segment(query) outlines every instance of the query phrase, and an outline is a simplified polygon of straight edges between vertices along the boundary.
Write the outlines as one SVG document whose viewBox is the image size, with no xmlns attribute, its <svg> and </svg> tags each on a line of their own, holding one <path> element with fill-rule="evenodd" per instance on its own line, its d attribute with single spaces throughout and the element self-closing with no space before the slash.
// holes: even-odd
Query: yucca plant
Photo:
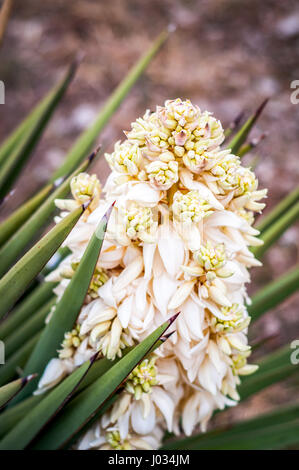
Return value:
<svg viewBox="0 0 299 470">
<path fill-rule="evenodd" d="M 298 187 L 266 216 L 253 228 L 253 212 L 263 210 L 259 201 L 267 193 L 258 190 L 254 174 L 239 160 L 257 144 L 248 137 L 266 102 L 241 126 L 239 117 L 224 133 L 220 122 L 187 101 L 173 100 L 134 122 L 124 143 L 117 143 L 113 153 L 105 155 L 113 171 L 105 186 L 106 198 L 101 198 L 101 186 L 96 176 L 86 173 L 100 153 L 99 148 L 88 156 L 102 129 L 167 37 L 163 32 L 110 97 L 94 123 L 77 141 L 49 182 L 1 223 L 0 228 L 0 338 L 5 346 L 5 363 L 0 366 L 0 449 L 59 449 L 63 448 L 132 449 L 273 449 L 297 445 L 299 441 L 298 404 L 294 404 L 248 421 L 194 435 L 194 429 L 200 423 L 203 431 L 213 413 L 247 398 L 296 372 L 296 366 L 291 364 L 289 344 L 259 359 L 258 365 L 246 364 L 250 351 L 246 337 L 247 327 L 296 291 L 299 285 L 299 267 L 294 269 L 255 293 L 250 304 L 243 284 L 248 281 L 247 267 L 259 265 L 266 250 L 299 218 L 299 192 Z M 0 193 L 4 200 L 32 152 L 53 112 L 67 89 L 76 68 L 75 63 L 60 84 L 51 91 L 0 147 Z M 56 206 L 62 211 L 55 226 L 39 239 L 39 232 L 51 223 Z M 228 259 L 226 248 L 235 254 Z M 64 199 L 70 191 L 74 199 Z"/>
</svg>

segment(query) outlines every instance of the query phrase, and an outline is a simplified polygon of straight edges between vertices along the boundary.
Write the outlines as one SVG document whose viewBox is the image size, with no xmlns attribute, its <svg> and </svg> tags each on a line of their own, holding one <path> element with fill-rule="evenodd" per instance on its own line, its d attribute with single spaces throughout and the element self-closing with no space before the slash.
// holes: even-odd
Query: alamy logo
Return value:
<svg viewBox="0 0 299 470">
<path fill-rule="evenodd" d="M 294 89 L 296 89 L 291 93 L 290 100 L 292 104 L 298 104 L 299 102 L 299 80 L 293 80 L 290 85 L 291 88 Z"/>
<path fill-rule="evenodd" d="M 299 341 L 298 339 L 293 341 L 292 342 L 290 346 L 292 350 L 293 348 L 294 350 L 291 354 L 290 358 L 291 364 L 296 365 L 298 365 L 299 363 Z"/>
<path fill-rule="evenodd" d="M 3 365 L 5 362 L 5 346 L 4 342 L 0 340 L 0 365 Z"/>
<path fill-rule="evenodd" d="M 0 104 L 5 104 L 5 87 L 4 82 L 0 80 Z"/>
</svg>

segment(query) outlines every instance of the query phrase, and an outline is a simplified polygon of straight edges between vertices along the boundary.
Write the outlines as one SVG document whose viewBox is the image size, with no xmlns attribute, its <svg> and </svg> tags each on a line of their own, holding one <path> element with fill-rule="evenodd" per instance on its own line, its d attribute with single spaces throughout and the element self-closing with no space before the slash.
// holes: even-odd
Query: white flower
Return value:
<svg viewBox="0 0 299 470">
<path fill-rule="evenodd" d="M 185 195 L 178 191 L 175 193 L 172 207 L 175 218 L 180 222 L 189 224 L 193 222 L 197 223 L 198 222 L 212 213 L 211 206 L 205 199 L 201 197 L 199 191 L 194 190 L 187 192 Z"/>
<path fill-rule="evenodd" d="M 65 200 L 61 199 L 56 199 L 55 203 L 58 208 L 62 210 L 72 211 L 73 210 L 80 205 L 87 203 L 89 201 L 91 201 L 84 215 L 84 219 L 86 220 L 87 216 L 98 206 L 101 194 L 101 186 L 99 180 L 95 174 L 91 175 L 82 172 L 78 175 L 72 178 L 70 185 L 72 195 L 74 200 L 69 199 Z"/>
<path fill-rule="evenodd" d="M 142 157 L 139 147 L 135 144 L 131 144 L 127 142 L 121 143 L 120 141 L 115 144 L 114 152 L 111 154 L 106 153 L 105 156 L 106 159 L 113 169 L 120 173 L 127 174 L 131 176 L 137 176 L 141 165 Z"/>
<path fill-rule="evenodd" d="M 146 173 L 151 185 L 155 189 L 164 190 L 168 190 L 172 185 L 178 181 L 178 163 L 172 160 L 168 162 L 162 161 L 155 161 L 146 166 Z"/>
<path fill-rule="evenodd" d="M 73 201 L 58 201 L 57 205 L 65 212 L 93 196 L 92 209 L 85 218 L 81 218 L 64 243 L 73 252 L 48 278 L 59 283 L 54 292 L 60 299 L 99 221 L 111 203 L 116 200 L 95 272 L 84 304 L 72 331 L 66 332 L 59 358 L 53 358 L 45 370 L 36 393 L 40 393 L 54 386 L 77 367 L 97 352 L 111 360 L 122 355 L 124 348 L 142 341 L 163 322 L 180 309 L 173 333 L 150 357 L 146 357 L 130 374 L 115 402 L 75 445 L 80 449 L 157 449 L 166 430 L 179 434 L 182 427 L 185 434 L 190 435 L 198 424 L 204 432 L 210 418 L 217 409 L 235 405 L 239 399 L 238 388 L 242 376 L 254 372 L 258 367 L 247 362 L 251 352 L 247 339 L 247 329 L 250 322 L 246 307 L 249 300 L 245 284 L 250 281 L 248 267 L 261 265 L 248 247 L 260 245 L 259 232 L 253 228 L 254 214 L 265 206 L 259 201 L 266 196 L 266 190 L 260 190 L 253 171 L 242 166 L 240 158 L 220 148 L 224 135 L 221 123 L 210 114 L 187 100 L 176 99 L 167 101 L 153 113 L 148 111 L 133 123 L 124 143 L 117 142 L 113 153 L 105 156 L 113 169 L 104 187 L 105 199 L 99 200 L 100 187 L 94 177 L 81 176 L 73 185 Z"/>
</svg>

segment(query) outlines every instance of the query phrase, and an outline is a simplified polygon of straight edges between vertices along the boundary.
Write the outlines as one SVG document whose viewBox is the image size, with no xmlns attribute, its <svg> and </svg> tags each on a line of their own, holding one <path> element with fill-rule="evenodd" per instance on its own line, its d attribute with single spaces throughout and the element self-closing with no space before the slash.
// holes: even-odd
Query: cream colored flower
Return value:
<svg viewBox="0 0 299 470">
<path fill-rule="evenodd" d="M 126 174 L 132 176 L 137 176 L 139 172 L 142 160 L 142 156 L 138 145 L 127 142 L 121 143 L 119 140 L 115 145 L 114 152 L 111 154 L 106 153 L 105 157 L 108 162 L 113 169 L 120 173 Z"/>
<path fill-rule="evenodd" d="M 154 221 L 154 217 L 153 212 L 150 208 L 138 205 L 135 203 L 131 203 L 128 207 L 123 210 L 121 215 L 123 216 L 124 220 L 126 235 L 132 240 L 140 240 L 149 242 L 154 240 L 154 235 L 157 228 L 157 222 Z"/>
<path fill-rule="evenodd" d="M 250 322 L 250 317 L 244 315 L 244 309 L 239 307 L 239 305 L 235 303 L 230 307 L 223 307 L 220 312 L 223 314 L 224 318 L 219 318 L 212 316 L 211 321 L 211 327 L 214 332 L 220 334 L 235 333 L 243 330 L 247 328 Z"/>
<path fill-rule="evenodd" d="M 133 394 L 136 400 L 140 399 L 143 393 L 147 393 L 151 392 L 152 387 L 158 383 L 156 378 L 157 372 L 155 365 L 155 359 L 153 356 L 150 360 L 148 359 L 143 360 L 131 373 L 128 378 L 126 382 L 125 387 L 128 392 Z"/>
<path fill-rule="evenodd" d="M 163 190 L 168 190 L 174 184 L 178 181 L 178 162 L 171 160 L 169 162 L 161 161 L 155 161 L 146 166 L 146 173 L 148 178 L 151 185 L 154 189 Z"/>
<path fill-rule="evenodd" d="M 192 104 L 190 100 L 183 101 L 179 98 L 175 100 L 169 100 L 165 102 L 165 107 L 157 107 L 157 113 L 162 124 L 169 129 L 174 130 L 179 126 L 182 128 L 186 128 L 190 129 L 197 127 L 198 120 L 200 116 L 200 111 L 199 107 Z"/>
<path fill-rule="evenodd" d="M 201 197 L 199 191 L 193 190 L 195 191 L 190 191 L 184 194 L 179 191 L 175 192 L 172 208 L 175 219 L 180 222 L 189 224 L 193 222 L 197 223 L 212 213 L 211 206 L 205 199 Z"/>
<path fill-rule="evenodd" d="M 225 248 L 224 244 L 219 244 L 213 247 L 212 242 L 208 241 L 205 246 L 203 244 L 199 250 L 194 253 L 194 257 L 198 264 L 206 270 L 204 271 L 213 271 L 218 270 L 225 264 L 226 258 Z"/>
<path fill-rule="evenodd" d="M 72 195 L 74 200 L 69 199 L 65 200 L 61 199 L 56 199 L 55 203 L 58 208 L 62 210 L 72 211 L 73 210 L 80 205 L 87 203 L 89 201 L 91 201 L 85 212 L 84 217 L 85 220 L 90 213 L 98 206 L 101 194 L 101 185 L 96 175 L 90 175 L 86 173 L 80 173 L 80 174 L 72 178 L 70 185 Z"/>
<path fill-rule="evenodd" d="M 80 325 L 77 324 L 75 328 L 72 331 L 65 333 L 63 342 L 62 343 L 62 349 L 58 351 L 59 353 L 59 358 L 62 359 L 67 359 L 73 356 L 76 349 L 80 346 L 82 342 L 85 338 L 85 336 L 80 334 Z"/>
<path fill-rule="evenodd" d="M 109 278 L 105 269 L 96 267 L 89 286 L 87 294 L 91 298 L 93 299 L 98 297 L 98 290 Z M 64 266 L 60 273 L 60 277 L 69 279 L 72 278 L 79 265 L 80 261 L 72 261 L 70 266 Z"/>
<path fill-rule="evenodd" d="M 37 393 L 48 390 L 97 352 L 111 360 L 122 355 L 125 347 L 139 343 L 175 312 L 182 311 L 176 321 L 174 334 L 155 350 L 154 357 L 144 359 L 131 373 L 114 403 L 84 435 L 75 446 L 80 449 L 116 450 L 158 448 L 166 430 L 180 435 L 182 427 L 185 434 L 190 435 L 198 424 L 204 432 L 210 418 L 216 410 L 235 405 L 239 398 L 238 389 L 243 375 L 253 373 L 258 367 L 247 363 L 251 351 L 247 338 L 247 330 L 250 320 L 246 308 L 249 301 L 245 285 L 250 281 L 249 268 L 260 264 L 248 247 L 260 244 L 259 233 L 253 226 L 254 213 L 262 210 L 266 190 L 260 190 L 253 171 L 243 166 L 240 158 L 220 148 L 224 135 L 221 123 L 207 111 L 202 111 L 188 100 L 175 99 L 167 101 L 153 113 L 148 111 L 132 124 L 123 143 L 116 143 L 113 154 L 105 155 L 112 169 L 104 188 L 104 198 L 99 200 L 99 187 L 94 177 L 81 176 L 73 185 L 73 201 L 56 201 L 62 211 L 68 211 L 87 198 L 93 198 L 92 210 L 86 218 L 81 218 L 64 243 L 73 252 L 48 279 L 59 283 L 54 292 L 60 299 L 76 269 L 76 260 L 81 258 L 98 223 L 109 205 L 116 200 L 98 263 L 83 306 L 72 331 L 66 334 L 59 356 L 51 360 L 41 378 Z"/>
</svg>

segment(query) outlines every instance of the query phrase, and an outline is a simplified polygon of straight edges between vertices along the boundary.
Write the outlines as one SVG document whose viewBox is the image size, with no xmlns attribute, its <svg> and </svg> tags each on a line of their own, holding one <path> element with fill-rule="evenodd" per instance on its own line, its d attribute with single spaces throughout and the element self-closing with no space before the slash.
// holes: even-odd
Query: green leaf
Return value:
<svg viewBox="0 0 299 470">
<path fill-rule="evenodd" d="M 0 365 L 0 386 L 5 384 L 16 376 L 20 372 L 20 368 L 23 368 L 30 355 L 40 336 L 42 332 L 39 332 L 32 338 L 26 343 L 7 360 L 4 365 Z"/>
<path fill-rule="evenodd" d="M 45 224 L 49 222 L 50 217 L 56 208 L 55 203 L 55 199 L 64 198 L 69 193 L 70 187 L 70 182 L 74 176 L 86 170 L 94 159 L 98 152 L 98 149 L 97 149 L 64 181 L 56 181 L 55 185 L 58 185 L 57 189 L 50 194 L 50 195 L 40 207 L 2 247 L 0 251 L 0 257 L 1 261 L 0 270 L 0 276 L 3 276 L 24 250 L 34 239 L 39 231 Z"/>
<path fill-rule="evenodd" d="M 253 139 L 249 142 L 248 143 L 244 143 L 238 151 L 237 154 L 240 158 L 244 157 L 244 156 L 257 147 L 260 143 L 265 138 L 267 134 L 266 133 L 262 133 L 258 138 Z"/>
<path fill-rule="evenodd" d="M 106 358 L 102 358 L 96 361 L 93 366 L 88 372 L 78 387 L 77 392 L 79 392 L 89 386 L 110 369 L 110 368 L 122 359 L 117 356 L 113 361 Z M 166 336 L 160 339 L 154 344 L 152 348 L 146 355 L 149 355 L 162 344 L 163 344 L 170 335 L 164 335 Z M 134 349 L 134 347 L 127 347 L 122 352 L 122 358 L 126 356 L 128 353 Z"/>
<path fill-rule="evenodd" d="M 42 307 L 36 312 L 32 312 L 32 316 L 27 320 L 25 324 L 18 328 L 9 336 L 5 340 L 5 354 L 7 358 L 17 350 L 23 344 L 35 334 L 43 329 L 45 322 L 46 318 L 50 311 L 52 306 L 54 306 L 56 302 L 56 298 L 54 298 L 49 301 Z"/>
<path fill-rule="evenodd" d="M 120 105 L 138 79 L 166 40 L 168 36 L 168 32 L 162 32 L 154 42 L 149 49 L 132 68 L 128 74 L 118 86 L 108 99 L 104 105 L 95 121 L 89 129 L 82 133 L 67 155 L 65 160 L 61 167 L 54 173 L 52 180 L 65 174 L 73 169 L 77 165 L 78 165 L 90 150 L 99 134 L 107 123 L 115 111 Z"/>
<path fill-rule="evenodd" d="M 299 442 L 299 405 L 292 405 L 278 410 L 241 423 L 216 429 L 210 432 L 196 436 L 167 443 L 163 447 L 163 449 L 171 450 L 176 449 L 201 450 L 227 450 L 231 449 L 238 450 L 246 450 L 281 449 Z"/>
<path fill-rule="evenodd" d="M 26 117 L 18 126 L 5 140 L 1 145 L 0 150 L 0 167 L 5 161 L 13 150 L 15 148 L 23 141 L 39 119 L 57 94 L 57 92 L 60 88 L 62 82 L 60 82 L 51 89 L 37 104 L 33 109 Z M 68 73 L 73 70 L 74 75 L 80 60 L 77 58 L 71 65 Z"/>
<path fill-rule="evenodd" d="M 240 124 L 243 120 L 244 115 L 244 111 L 241 111 L 229 125 L 224 131 L 225 138 L 225 142 L 228 137 L 229 137 L 234 133 L 235 133 L 237 129 L 238 129 Z"/>
<path fill-rule="evenodd" d="M 78 315 L 83 304 L 99 256 L 112 207 L 111 206 L 100 222 L 91 239 L 87 247 L 76 271 L 70 282 L 66 288 L 63 295 L 57 304 L 49 322 L 46 326 L 24 369 L 24 374 L 37 373 L 41 375 L 49 360 L 56 355 L 66 332 L 72 329 Z M 19 395 L 17 399 L 28 395 L 33 391 L 36 386 L 36 379 L 24 390 L 24 394 Z"/>
<path fill-rule="evenodd" d="M 92 365 L 94 359 L 87 361 L 70 375 L 60 384 L 55 388 L 22 419 L 0 442 L 0 449 L 8 450 L 13 449 L 17 450 L 24 449 L 47 423 L 60 408 L 64 406 L 66 402 L 70 399 L 72 393 Z"/>
<path fill-rule="evenodd" d="M 4 340 L 8 336 L 12 334 L 17 328 L 20 328 L 23 323 L 29 318 L 38 310 L 48 301 L 53 297 L 53 290 L 57 284 L 53 282 L 42 282 L 41 284 L 37 285 L 37 287 L 17 305 L 13 311 L 0 323 L 0 339 Z"/>
<path fill-rule="evenodd" d="M 292 206 L 299 201 L 299 186 L 291 192 L 279 203 L 272 209 L 269 213 L 262 217 L 261 221 L 257 224 L 256 228 L 261 232 L 262 232 L 269 228 L 272 224 L 280 219 L 286 213 L 287 213 Z"/>
<path fill-rule="evenodd" d="M 101 376 L 106 372 L 115 364 L 122 358 L 117 358 L 113 361 L 103 358 L 95 363 L 93 367 L 88 372 L 78 387 L 75 393 L 78 393 L 85 388 L 90 385 Z M 118 397 L 119 395 L 115 394 L 107 400 L 86 424 L 77 431 L 72 437 L 65 447 L 68 448 L 79 439 L 81 435 L 85 433 L 90 427 L 94 423 L 106 412 Z M 147 357 L 156 349 L 168 339 L 174 332 L 174 331 L 169 334 L 165 335 L 158 340 L 147 354 L 145 357 Z M 123 357 L 134 348 L 132 347 L 123 350 L 122 357 Z"/>
<path fill-rule="evenodd" d="M 290 358 L 292 351 L 289 345 L 287 345 L 272 353 L 269 354 L 258 361 L 259 369 L 254 374 L 244 377 L 238 391 L 242 400 L 243 400 L 268 387 L 289 377 L 297 371 L 297 366 L 292 364 Z"/>
<path fill-rule="evenodd" d="M 41 204 L 45 200 L 52 190 L 54 186 L 53 184 L 48 184 L 43 188 L 35 195 L 23 204 L 17 209 L 5 220 L 0 224 L 0 245 L 1 247 L 32 214 Z"/>
<path fill-rule="evenodd" d="M 38 403 L 46 396 L 48 391 L 43 394 L 31 396 L 19 403 L 5 410 L 5 412 L 1 414 L 0 427 L 0 438 L 5 434 L 19 421 Z M 79 393 L 94 382 L 106 372 L 115 364 L 120 361 L 121 358 L 117 357 L 113 361 L 103 358 L 97 360 L 89 370 L 74 392 L 74 396 Z M 166 341 L 171 334 L 168 334 L 156 342 L 151 351 L 149 351 L 148 355 Z M 123 350 L 122 357 L 123 357 L 134 348 L 130 347 Z M 99 415 L 95 414 L 95 419 Z"/>
<path fill-rule="evenodd" d="M 252 321 L 255 321 L 259 318 L 266 312 L 280 304 L 287 298 L 299 289 L 299 265 L 293 269 L 277 279 L 276 279 L 258 291 L 252 298 L 252 304 L 247 307 L 249 315 L 252 317 Z"/>
<path fill-rule="evenodd" d="M 299 217 L 299 202 L 297 202 L 283 215 L 277 220 L 267 229 L 263 231 L 259 238 L 264 241 L 264 245 L 253 247 L 251 250 L 257 258 L 261 258 L 268 249 L 273 245 L 276 240 L 280 238 L 283 234 Z"/>
<path fill-rule="evenodd" d="M 0 410 L 6 406 L 9 402 L 16 394 L 20 392 L 20 390 L 33 378 L 33 374 L 23 378 L 17 379 L 16 380 L 5 385 L 1 387 L 0 388 Z"/>
<path fill-rule="evenodd" d="M 66 75 L 48 101 L 47 105 L 37 117 L 30 129 L 27 129 L 28 132 L 17 146 L 13 148 L 11 152 L 2 162 L 0 169 L 0 198 L 3 198 L 7 193 L 16 179 L 21 170 L 31 155 L 33 150 L 38 142 L 44 129 L 51 117 L 58 104 L 59 104 L 73 77 L 77 66 L 77 64 L 72 64 Z"/>
<path fill-rule="evenodd" d="M 33 445 L 33 449 L 56 449 L 61 447 L 72 438 L 72 436 L 80 430 L 112 395 L 141 360 L 145 357 L 175 319 L 177 315 L 164 323 L 138 345 L 129 352 L 103 375 L 99 378 L 91 385 L 79 394 L 63 409 L 61 413 L 51 424 L 44 434 Z"/>
<path fill-rule="evenodd" d="M 64 246 L 58 249 L 58 250 L 45 266 L 41 273 L 45 277 L 51 272 L 58 267 L 62 260 L 71 253 L 71 250 L 66 246 Z"/>
<path fill-rule="evenodd" d="M 30 411 L 42 400 L 46 397 L 43 393 L 39 395 L 32 395 L 26 399 L 14 406 L 9 406 L 1 413 L 0 422 L 0 438 L 5 435 Z"/>
<path fill-rule="evenodd" d="M 254 113 L 254 114 L 249 117 L 249 118 L 229 143 L 227 147 L 231 149 L 231 153 L 236 154 L 237 154 L 242 145 L 245 141 L 249 133 L 259 117 L 268 101 L 268 99 L 267 99 L 262 102 L 262 103 Z"/>
<path fill-rule="evenodd" d="M 19 125 L 5 140 L 1 145 L 0 150 L 0 166 L 3 164 L 13 150 L 15 148 L 23 141 L 33 127 L 44 111 L 49 105 L 57 91 L 57 84 L 55 87 L 42 99 Z"/>
<path fill-rule="evenodd" d="M 0 310 L 0 317 L 3 317 L 11 308 L 22 294 L 28 285 L 37 275 L 46 263 L 52 256 L 70 232 L 84 211 L 85 206 L 80 206 L 64 218 L 56 225 L 35 245 L 20 259 L 0 281 L 0 298 L 2 298 Z"/>
</svg>

